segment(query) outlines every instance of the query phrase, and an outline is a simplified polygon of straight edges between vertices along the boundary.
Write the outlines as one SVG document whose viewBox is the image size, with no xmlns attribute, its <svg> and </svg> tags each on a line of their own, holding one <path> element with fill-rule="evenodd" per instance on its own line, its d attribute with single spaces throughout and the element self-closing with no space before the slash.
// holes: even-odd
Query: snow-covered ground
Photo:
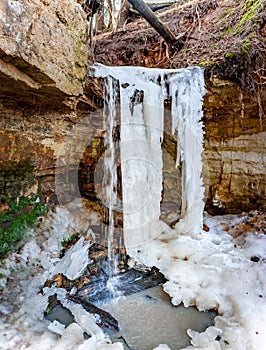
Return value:
<svg viewBox="0 0 266 350">
<path fill-rule="evenodd" d="M 138 261 L 151 266 L 157 266 L 165 275 L 168 280 L 163 289 L 171 295 L 173 304 L 196 305 L 199 310 L 217 309 L 219 314 L 215 319 L 215 325 L 209 328 L 203 333 L 198 334 L 188 329 L 192 345 L 186 349 L 266 350 L 266 236 L 263 232 L 264 217 L 255 212 L 251 214 L 210 217 L 205 213 L 204 222 L 209 228 L 208 232 L 202 230 L 197 236 L 164 234 L 148 243 L 139 253 Z M 32 232 L 24 246 L 18 254 L 10 254 L 1 267 L 0 272 L 8 278 L 1 278 L 4 288 L 0 310 L 0 348 L 4 350 L 9 349 L 65 349 L 123 349 L 122 343 L 112 344 L 108 338 L 94 322 L 94 318 L 78 305 L 68 302 L 68 306 L 74 315 L 76 322 L 65 328 L 59 325 L 51 325 L 48 320 L 43 320 L 43 312 L 47 305 L 47 297 L 55 292 L 55 287 L 47 288 L 40 292 L 43 283 L 56 271 L 65 268 L 66 264 L 74 264 L 71 256 L 63 265 L 58 256 L 61 248 L 61 241 L 77 231 L 85 231 L 91 223 L 97 221 L 95 215 L 85 217 L 82 211 L 82 204 L 76 201 L 71 208 L 63 207 L 59 208 L 42 222 L 41 227 Z M 82 252 L 79 265 L 71 265 L 71 273 L 82 273 L 81 265 L 89 263 L 85 257 L 89 245 L 81 241 L 72 256 L 77 256 L 78 251 Z M 63 300 L 65 291 L 61 289 L 56 291 Z M 83 340 L 83 332 L 91 334 L 91 338 Z M 73 206 L 79 207 L 79 215 L 74 215 Z M 170 349 L 165 345 L 158 345 L 157 349 Z"/>
</svg>

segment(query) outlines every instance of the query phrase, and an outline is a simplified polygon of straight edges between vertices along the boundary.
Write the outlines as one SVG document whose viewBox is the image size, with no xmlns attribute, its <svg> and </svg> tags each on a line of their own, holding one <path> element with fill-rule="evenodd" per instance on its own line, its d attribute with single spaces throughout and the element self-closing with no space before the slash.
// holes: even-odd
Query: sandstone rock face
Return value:
<svg viewBox="0 0 266 350">
<path fill-rule="evenodd" d="M 56 153 L 69 129 L 77 118 L 75 113 L 70 111 L 66 108 L 60 111 L 49 110 L 45 107 L 35 106 L 32 108 L 28 106 L 21 106 L 12 102 L 6 103 L 0 100 L 0 194 L 15 197 L 25 193 L 36 193 L 36 181 L 40 179 L 43 191 L 49 195 L 54 192 L 54 176 L 56 157 Z"/>
<path fill-rule="evenodd" d="M 207 210 L 212 214 L 235 213 L 252 210 L 265 210 L 266 206 L 266 120 L 262 112 L 266 110 L 265 89 L 253 94 L 249 92 L 241 90 L 238 85 L 228 81 L 222 81 L 214 78 L 206 81 L 206 93 L 203 104 L 204 112 L 203 122 L 204 126 L 203 178 L 206 190 L 205 198 Z M 179 169 L 175 169 L 176 153 L 176 135 L 172 136 L 171 131 L 171 124 L 167 120 L 167 110 L 165 116 L 166 125 L 163 144 L 163 172 L 164 180 L 161 207 L 162 213 L 178 212 L 181 204 L 181 187 Z M 103 143 L 100 130 L 98 136 L 88 147 L 82 158 L 80 172 L 80 183 L 84 194 L 90 199 L 96 200 L 97 192 L 97 186 L 101 186 L 101 183 L 95 185 L 95 169 L 104 151 Z M 166 105 L 166 110 L 171 107 Z"/>
<path fill-rule="evenodd" d="M 57 110 L 38 105 L 26 106 L 4 98 L 0 104 L 0 193 L 10 195 L 15 197 L 23 193 L 36 192 L 36 180 L 40 181 L 45 201 L 56 202 L 58 195 L 62 198 L 60 202 L 72 201 L 76 195 L 82 195 L 91 200 L 93 206 L 97 206 L 101 185 L 101 160 L 105 151 L 103 139 L 104 132 L 101 109 L 93 113 L 85 103 L 80 103 L 77 110 L 72 110 L 65 106 Z M 207 91 L 204 101 L 204 127 L 205 131 L 203 161 L 203 177 L 206 190 L 207 209 L 212 213 L 239 212 L 254 209 L 265 210 L 266 176 L 265 118 L 260 118 L 258 99 L 240 91 L 237 86 L 229 82 L 207 81 Z M 180 180 L 175 166 L 176 152 L 176 140 L 167 129 L 163 145 L 164 163 L 164 185 L 162 215 L 177 212 L 180 204 Z M 214 198 L 219 200 L 223 206 L 217 210 L 212 206 Z M 61 183 L 61 194 L 55 186 L 56 172 Z M 74 128 L 76 132 L 70 138 L 66 135 Z M 65 148 L 65 153 L 61 152 L 62 144 Z"/>
<path fill-rule="evenodd" d="M 77 106 L 81 98 L 83 104 L 87 107 L 89 98 L 84 94 L 84 82 L 86 77 L 87 65 L 92 62 L 87 42 L 87 26 L 86 15 L 79 3 L 74 0 L 0 0 L 0 196 L 6 195 L 16 197 L 22 194 L 36 193 L 37 180 L 41 182 L 43 193 L 48 197 L 54 194 L 54 175 L 58 149 L 63 142 L 65 136 L 78 119 Z"/>
<path fill-rule="evenodd" d="M 37 98 L 44 93 L 56 96 L 64 94 L 76 96 L 82 94 L 88 59 L 88 54 L 86 28 L 86 15 L 79 4 L 73 0 L 1 0 L 0 5 L 0 87 L 1 95 L 13 95 L 24 96 L 31 95 Z"/>
<path fill-rule="evenodd" d="M 204 115 L 205 133 L 204 144 L 205 150 L 203 155 L 204 163 L 203 171 L 204 181 L 206 187 L 208 200 L 207 205 L 211 211 L 212 201 L 216 199 L 221 202 L 221 212 L 239 212 L 252 209 L 265 210 L 266 206 L 266 123 L 264 112 L 266 108 L 265 101 L 265 89 L 258 92 L 253 95 L 241 91 L 237 85 L 227 81 L 221 81 L 214 79 L 207 82 L 207 92 L 204 102 Z"/>
</svg>

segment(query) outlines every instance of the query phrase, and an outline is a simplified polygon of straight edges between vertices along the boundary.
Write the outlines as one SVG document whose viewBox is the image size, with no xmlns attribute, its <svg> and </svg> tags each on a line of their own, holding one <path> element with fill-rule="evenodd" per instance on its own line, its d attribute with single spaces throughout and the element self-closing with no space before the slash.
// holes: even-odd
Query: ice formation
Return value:
<svg viewBox="0 0 266 350">
<path fill-rule="evenodd" d="M 219 314 L 215 319 L 215 325 L 201 334 L 188 329 L 192 345 L 185 350 L 264 350 L 266 342 L 266 236 L 256 231 L 243 233 L 238 240 L 229 234 L 231 228 L 246 220 L 246 216 L 205 217 L 205 223 L 209 228 L 209 232 L 202 231 L 203 190 L 200 175 L 201 169 L 202 133 L 201 126 L 198 122 L 201 117 L 201 100 L 204 92 L 203 71 L 197 67 L 183 70 L 149 70 L 142 68 L 123 68 L 98 66 L 93 69 L 98 76 L 111 76 L 120 83 L 120 94 L 124 102 L 121 106 L 121 150 L 123 178 L 123 205 L 125 224 L 126 245 L 140 263 L 150 266 L 157 266 L 168 280 L 163 289 L 172 297 L 173 304 L 195 305 L 201 310 L 216 308 Z M 90 216 L 83 211 L 81 200 L 75 200 L 47 217 L 19 253 L 10 254 L 1 267 L 0 271 L 9 284 L 0 307 L 0 348 L 4 350 L 15 349 L 42 350 L 55 349 L 84 350 L 92 349 L 121 350 L 124 346 L 120 343 L 112 344 L 106 335 L 93 322 L 92 316 L 73 304 L 68 305 L 75 317 L 75 323 L 65 328 L 57 324 L 50 324 L 42 318 L 47 304 L 47 298 L 54 293 L 53 288 L 44 288 L 42 296 L 40 288 L 56 267 L 65 268 L 60 265 L 59 256 L 62 240 L 75 232 L 86 232 L 95 220 L 95 215 Z M 163 131 L 163 101 L 170 95 L 172 99 L 172 121 L 173 131 L 178 130 L 178 162 L 182 161 L 183 183 L 182 218 L 171 231 L 159 219 L 162 179 L 162 163 L 161 146 Z M 81 252 L 82 265 L 87 263 L 85 256 L 86 244 L 81 240 L 73 253 Z M 80 275 L 83 269 L 73 264 L 72 276 Z M 73 254 L 69 254 L 66 264 L 71 267 Z M 169 349 L 168 345 L 158 344 L 157 349 Z M 84 331 L 92 335 L 85 341 L 83 335 Z M 62 302 L 65 292 L 61 291 Z M 78 208 L 76 216 L 73 208 Z"/>
<path fill-rule="evenodd" d="M 135 256 L 137 250 L 169 228 L 159 219 L 160 213 L 160 204 L 162 193 L 162 146 L 164 131 L 164 102 L 167 98 L 171 98 L 172 134 L 178 132 L 177 166 L 182 166 L 182 217 L 175 227 L 175 232 L 182 234 L 197 234 L 201 228 L 203 208 L 203 186 L 201 178 L 201 168 L 202 138 L 203 134 L 200 120 L 202 116 L 202 99 L 205 92 L 203 70 L 198 67 L 192 67 L 185 69 L 173 70 L 151 69 L 140 67 L 108 67 L 98 64 L 94 65 L 94 75 L 110 79 L 110 76 L 119 82 L 121 116 L 120 123 L 120 145 L 122 172 L 124 239 L 127 250 L 131 256 Z M 114 96 L 109 89 L 109 100 L 113 100 Z M 118 95 L 117 91 L 113 92 Z"/>
<path fill-rule="evenodd" d="M 88 251 L 91 245 L 90 242 L 84 242 L 84 237 L 81 237 L 76 244 L 71 247 L 66 253 L 64 257 L 59 261 L 51 271 L 53 275 L 60 273 L 64 275 L 71 280 L 74 280 L 82 275 L 86 268 L 88 264 L 92 262 L 88 256 Z"/>
</svg>

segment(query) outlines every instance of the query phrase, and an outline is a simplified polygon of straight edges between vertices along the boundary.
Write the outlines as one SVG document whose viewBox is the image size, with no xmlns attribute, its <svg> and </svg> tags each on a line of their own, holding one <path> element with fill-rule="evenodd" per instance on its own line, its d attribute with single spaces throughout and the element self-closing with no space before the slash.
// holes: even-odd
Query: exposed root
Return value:
<svg viewBox="0 0 266 350">
<path fill-rule="evenodd" d="M 195 0 L 191 1 L 179 0 L 169 8 L 157 12 L 164 23 L 176 36 L 182 35 L 185 39 L 181 51 L 169 49 L 158 34 L 149 26 L 145 20 L 139 19 L 127 25 L 126 31 L 121 29 L 114 33 L 102 33 L 95 38 L 95 53 L 96 61 L 109 65 L 137 65 L 162 68 L 180 68 L 195 65 L 199 65 L 205 68 L 207 77 L 215 75 L 219 78 L 235 81 L 244 89 L 255 92 L 257 84 L 265 86 L 265 73 L 264 64 L 266 52 L 266 28 L 265 1 L 255 0 L 247 2 L 242 0 Z"/>
</svg>

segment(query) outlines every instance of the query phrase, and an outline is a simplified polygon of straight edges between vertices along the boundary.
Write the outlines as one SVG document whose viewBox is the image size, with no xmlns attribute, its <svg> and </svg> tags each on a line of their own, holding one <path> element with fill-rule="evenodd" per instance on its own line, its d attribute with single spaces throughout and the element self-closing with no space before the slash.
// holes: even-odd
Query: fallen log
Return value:
<svg viewBox="0 0 266 350">
<path fill-rule="evenodd" d="M 128 0 L 132 7 L 140 13 L 147 21 L 164 39 L 167 43 L 176 49 L 179 50 L 181 49 L 183 45 L 183 41 L 186 34 L 187 33 L 183 33 L 178 37 L 176 38 L 172 32 L 166 27 L 150 8 L 150 7 L 145 4 L 146 3 L 141 0 Z"/>
<path fill-rule="evenodd" d="M 101 327 L 107 328 L 117 332 L 118 330 L 119 332 L 119 326 L 118 322 L 111 314 L 104 310 L 99 308 L 92 304 L 87 300 L 83 297 L 68 294 L 66 299 L 69 299 L 74 302 L 80 304 L 86 311 L 90 313 L 98 316 L 96 322 L 96 324 L 100 326 Z"/>
</svg>

